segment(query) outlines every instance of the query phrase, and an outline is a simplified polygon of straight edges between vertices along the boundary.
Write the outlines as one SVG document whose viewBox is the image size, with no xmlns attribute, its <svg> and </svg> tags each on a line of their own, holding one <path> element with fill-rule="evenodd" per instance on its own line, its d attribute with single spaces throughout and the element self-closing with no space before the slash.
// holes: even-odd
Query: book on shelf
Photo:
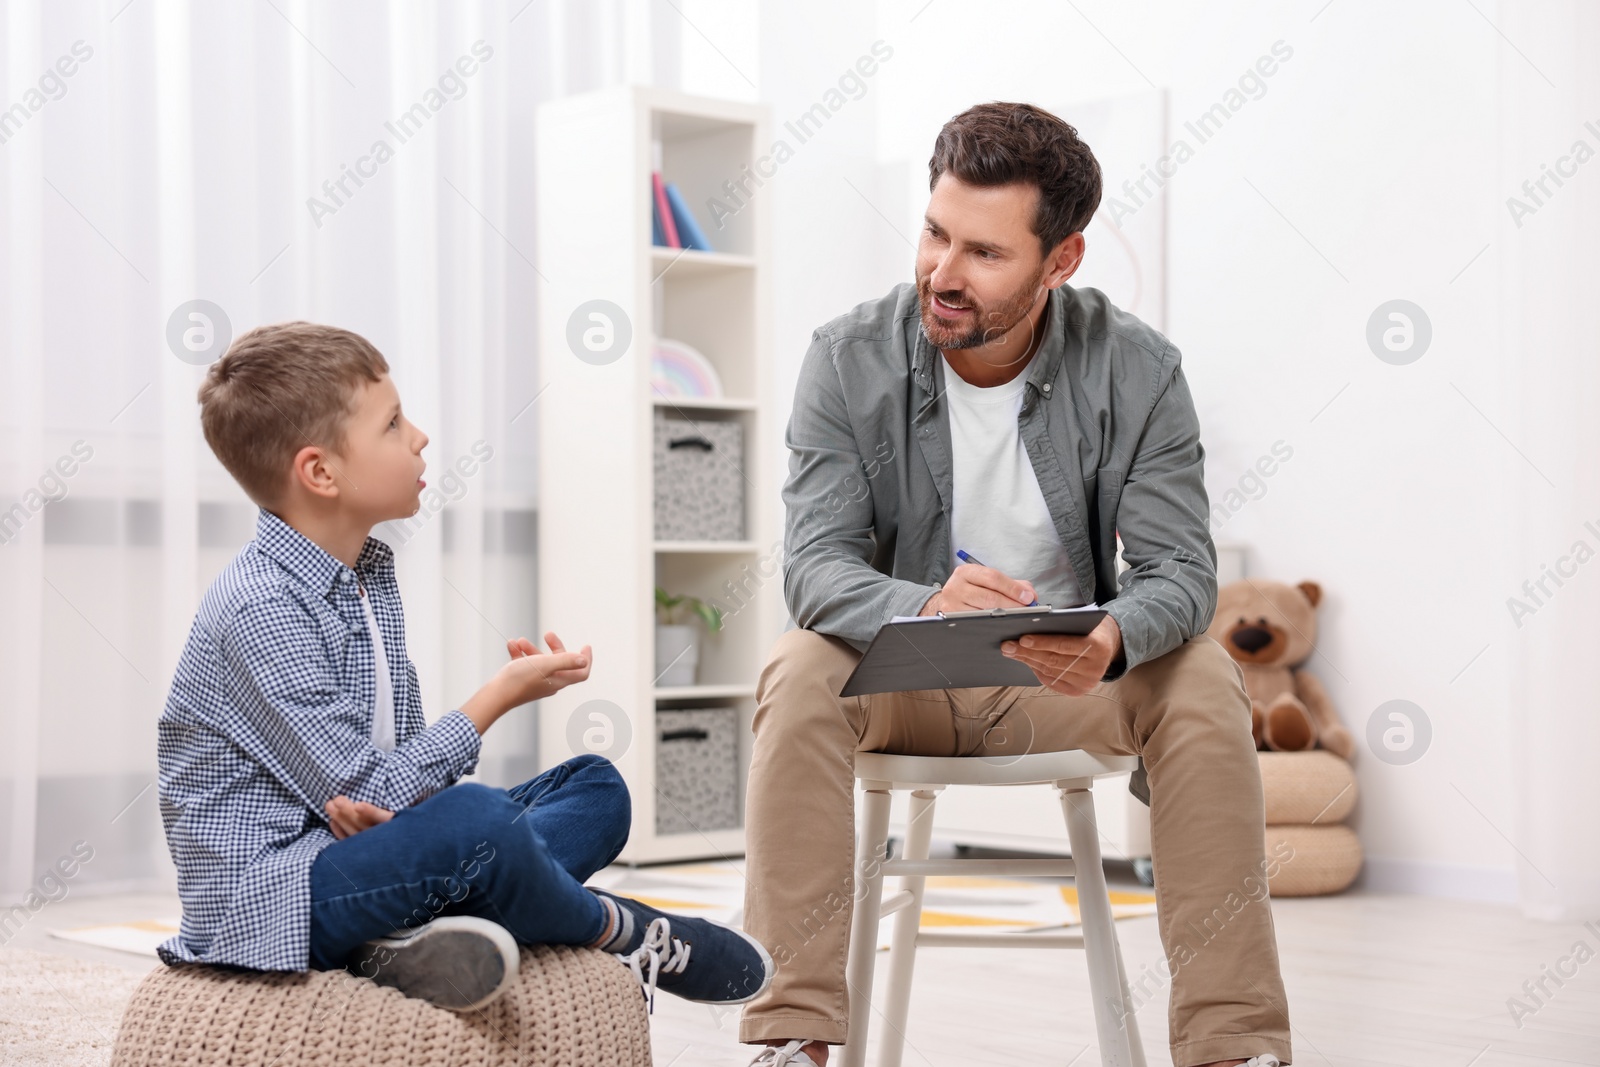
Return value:
<svg viewBox="0 0 1600 1067">
<path fill-rule="evenodd" d="M 659 222 L 663 235 L 663 240 L 659 243 L 671 248 L 683 248 L 678 232 L 661 176 L 659 172 L 651 172 L 652 198 L 655 219 Z"/>
<path fill-rule="evenodd" d="M 687 203 L 675 183 L 667 182 L 665 186 L 665 192 L 671 208 L 676 230 L 681 239 L 682 246 L 701 251 L 713 251 L 712 247 L 703 231 L 691 213 Z"/>
<path fill-rule="evenodd" d="M 652 245 L 662 247 L 667 247 L 666 233 L 662 221 L 661 214 L 652 195 L 651 213 L 652 235 Z"/>
<path fill-rule="evenodd" d="M 687 248 L 702 251 L 713 251 L 712 247 L 704 232 L 690 211 L 686 200 L 673 182 L 663 182 L 659 170 L 651 173 L 652 193 L 652 242 L 655 246 L 671 248 Z"/>
</svg>

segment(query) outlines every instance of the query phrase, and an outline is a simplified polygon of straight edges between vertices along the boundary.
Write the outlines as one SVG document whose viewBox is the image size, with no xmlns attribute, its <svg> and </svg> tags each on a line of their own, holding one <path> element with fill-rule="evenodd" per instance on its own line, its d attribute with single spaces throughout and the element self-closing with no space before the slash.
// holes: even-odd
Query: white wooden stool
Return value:
<svg viewBox="0 0 1600 1067">
<path fill-rule="evenodd" d="M 1093 779 L 1130 772 L 1138 759 L 1071 750 L 1010 757 L 925 757 L 858 752 L 854 771 L 863 791 L 855 873 L 856 886 L 847 977 L 850 994 L 850 1020 L 842 1067 L 864 1067 L 872 1013 L 871 996 L 880 919 L 898 911 L 891 943 L 879 1067 L 899 1067 L 902 1058 L 915 953 L 919 946 L 1033 947 L 1082 948 L 1086 953 L 1102 1064 L 1108 1067 L 1144 1067 L 1145 1061 L 1113 921 L 1100 853 L 1091 787 Z M 949 785 L 1025 785 L 1053 784 L 1059 792 L 1071 850 L 1071 859 L 928 860 L 936 795 Z M 1072 877 L 1077 886 L 1082 933 L 919 933 L 925 879 L 931 875 Z M 904 857 L 885 860 L 892 790 L 912 790 Z M 884 875 L 900 876 L 900 887 L 886 899 L 882 891 Z"/>
</svg>

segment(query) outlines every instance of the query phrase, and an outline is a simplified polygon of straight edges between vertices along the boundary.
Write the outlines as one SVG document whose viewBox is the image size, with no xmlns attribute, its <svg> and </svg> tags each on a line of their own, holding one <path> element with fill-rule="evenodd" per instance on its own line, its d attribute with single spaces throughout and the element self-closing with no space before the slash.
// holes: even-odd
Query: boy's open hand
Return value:
<svg viewBox="0 0 1600 1067">
<path fill-rule="evenodd" d="M 533 642 L 521 637 L 507 641 L 507 649 L 511 659 L 472 697 L 460 707 L 460 711 L 472 721 L 481 735 L 500 717 L 516 707 L 551 695 L 570 685 L 588 679 L 592 660 L 590 645 L 577 652 L 568 652 L 554 631 L 544 635 L 551 651 L 543 653 Z"/>
<path fill-rule="evenodd" d="M 341 840 L 393 818 L 393 812 L 365 802 L 356 802 L 341 794 L 329 801 L 325 807 L 333 833 L 337 839 Z"/>
<path fill-rule="evenodd" d="M 554 631 L 544 634 L 550 652 L 543 652 L 533 642 L 521 637 L 508 641 L 506 646 L 512 659 L 495 675 L 509 706 L 513 707 L 552 695 L 569 685 L 584 681 L 589 677 L 592 660 L 590 645 L 577 652 L 568 652 Z"/>
</svg>

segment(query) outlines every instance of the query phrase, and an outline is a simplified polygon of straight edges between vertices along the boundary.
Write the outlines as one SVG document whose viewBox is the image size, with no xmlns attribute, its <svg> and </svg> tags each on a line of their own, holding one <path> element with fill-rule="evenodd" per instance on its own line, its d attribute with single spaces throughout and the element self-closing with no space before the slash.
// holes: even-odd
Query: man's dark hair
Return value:
<svg viewBox="0 0 1600 1067">
<path fill-rule="evenodd" d="M 1041 191 L 1032 230 L 1039 237 L 1043 254 L 1048 254 L 1061 240 L 1086 228 L 1101 200 L 1101 170 L 1089 147 L 1079 137 L 1075 128 L 1051 113 L 1029 104 L 993 102 L 977 105 L 950 119 L 939 132 L 929 164 L 930 192 L 946 171 L 964 183 L 985 187 L 1026 182 Z"/>
</svg>

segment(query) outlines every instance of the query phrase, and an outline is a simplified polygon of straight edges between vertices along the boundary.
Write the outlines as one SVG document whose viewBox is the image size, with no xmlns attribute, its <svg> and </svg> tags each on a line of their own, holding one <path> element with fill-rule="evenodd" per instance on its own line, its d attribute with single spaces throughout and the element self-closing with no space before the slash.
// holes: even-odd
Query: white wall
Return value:
<svg viewBox="0 0 1600 1067">
<path fill-rule="evenodd" d="M 789 465 L 783 440 L 799 368 L 814 329 L 858 303 L 881 295 L 911 272 L 911 251 L 898 237 L 885 237 L 880 211 L 894 216 L 900 188 L 892 181 L 897 169 L 879 165 L 877 139 L 884 80 L 901 58 L 896 52 L 865 80 L 858 99 L 850 99 L 804 143 L 784 127 L 817 104 L 880 38 L 886 38 L 871 4 L 835 4 L 823 18 L 812 5 L 768 4 L 763 7 L 760 28 L 761 100 L 772 108 L 775 136 L 783 138 L 795 153 L 757 195 L 771 196 L 775 257 L 775 349 L 779 359 L 774 371 L 778 432 L 762 450 L 781 486 Z M 783 505 L 776 499 L 770 502 L 778 531 L 783 529 Z"/>
<path fill-rule="evenodd" d="M 1600 541 L 1600 500 L 1592 465 L 1600 449 L 1600 423 L 1593 415 L 1600 389 L 1600 344 L 1588 318 L 1600 283 L 1600 262 L 1595 255 L 1600 217 L 1593 166 L 1600 135 L 1600 75 L 1591 60 L 1600 38 L 1600 10 L 1593 5 L 1560 0 L 1506 7 L 1501 29 L 1544 69 L 1506 51 L 1496 57 L 1503 91 L 1499 105 L 1500 191 L 1507 195 L 1551 165 L 1571 172 L 1579 141 L 1588 151 L 1587 161 L 1528 217 L 1501 216 L 1495 233 L 1496 267 L 1504 302 L 1499 341 L 1504 392 L 1518 407 L 1511 434 L 1543 476 L 1519 478 L 1512 508 L 1519 537 L 1505 582 L 1510 593 L 1552 565 L 1568 575 L 1520 626 L 1501 625 L 1520 662 L 1511 682 L 1512 735 L 1517 787 L 1516 826 L 1507 833 L 1518 845 L 1519 898 L 1528 913 L 1546 919 L 1582 917 L 1600 911 L 1600 836 L 1593 831 L 1600 804 L 1600 777 L 1593 773 L 1594 752 L 1600 751 L 1600 701 L 1589 670 L 1600 629 L 1593 560 Z M 1587 551 L 1563 562 L 1580 541 Z"/>
<path fill-rule="evenodd" d="M 1491 252 L 1466 266 L 1492 237 L 1499 208 L 1493 167 L 1473 164 L 1492 157 L 1496 37 L 1470 9 L 1340 3 L 1316 19 L 1253 20 L 1235 35 L 1241 47 L 1200 48 L 1220 57 L 1211 84 L 1180 88 L 1174 102 L 1180 115 L 1204 107 L 1232 73 L 1279 37 L 1296 49 L 1263 98 L 1247 107 L 1172 186 L 1172 336 L 1188 351 L 1211 449 L 1208 483 L 1213 495 L 1228 486 L 1278 437 L 1296 450 L 1261 498 L 1229 521 L 1225 534 L 1254 546 L 1256 573 L 1292 581 L 1314 577 L 1328 590 L 1314 670 L 1359 738 L 1377 706 L 1397 697 L 1419 704 L 1434 727 L 1428 753 L 1410 765 L 1390 766 L 1363 747 L 1356 767 L 1362 796 L 1355 824 L 1368 854 L 1367 885 L 1512 900 L 1514 852 L 1500 833 L 1511 830 L 1506 641 L 1501 570 L 1510 546 L 1509 495 L 1526 470 L 1492 425 L 1512 417 L 1497 393 L 1495 276 Z M 1420 304 L 1434 324 L 1432 347 L 1415 363 L 1397 367 L 1378 360 L 1364 340 L 1367 318 L 1379 304 L 1397 297 Z"/>
<path fill-rule="evenodd" d="M 1520 860 L 1513 806 L 1511 681 L 1520 653 L 1504 600 L 1536 567 L 1513 518 L 1521 493 L 1541 476 L 1518 451 L 1519 401 L 1507 391 L 1499 335 L 1501 259 L 1510 229 L 1497 157 L 1497 70 L 1521 60 L 1492 25 L 1500 8 L 1440 2 L 1393 6 L 1371 0 L 1194 6 L 1173 1 L 1135 6 L 1106 3 L 878 3 L 875 21 L 853 4 L 821 17 L 774 4 L 762 12 L 762 96 L 781 118 L 804 107 L 875 37 L 896 49 L 869 86 L 770 186 L 778 214 L 780 380 L 790 389 L 812 328 L 911 275 L 911 250 L 926 197 L 926 162 L 939 125 L 972 103 L 995 99 L 1031 100 L 1072 119 L 1072 103 L 1161 87 L 1171 88 L 1172 132 L 1216 102 L 1278 40 L 1293 50 L 1259 92 L 1184 164 L 1166 188 L 1170 226 L 1168 332 L 1181 349 L 1203 423 L 1213 502 L 1280 439 L 1294 454 L 1215 535 L 1251 545 L 1255 575 L 1324 584 L 1319 651 L 1310 664 L 1359 739 L 1378 705 L 1401 698 L 1421 706 L 1434 731 L 1427 753 L 1409 765 L 1389 765 L 1362 748 L 1356 763 L 1362 798 L 1354 821 L 1368 853 L 1368 886 L 1511 901 Z M 1423 307 L 1434 333 L 1426 355 L 1405 367 L 1379 361 L 1365 340 L 1367 320 L 1379 304 L 1400 297 Z M 1556 80 L 1575 71 L 1576 55 L 1532 56 Z M 1134 175 L 1106 174 L 1109 195 Z"/>
</svg>

